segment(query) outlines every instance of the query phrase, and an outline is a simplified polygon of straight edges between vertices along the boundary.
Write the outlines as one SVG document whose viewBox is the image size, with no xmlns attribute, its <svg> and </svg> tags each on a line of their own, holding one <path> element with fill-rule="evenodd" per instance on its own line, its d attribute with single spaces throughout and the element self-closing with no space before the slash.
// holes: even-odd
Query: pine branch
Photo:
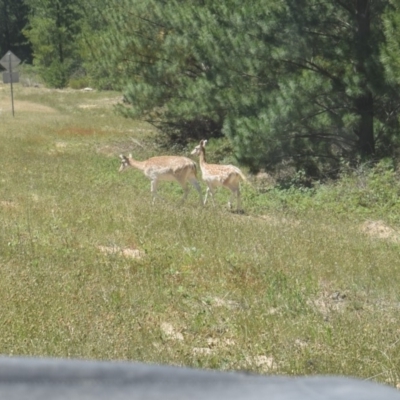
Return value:
<svg viewBox="0 0 400 400">
<path fill-rule="evenodd" d="M 340 36 L 335 35 L 321 32 L 309 30 L 305 29 L 304 32 L 308 34 L 311 34 L 317 36 L 321 36 L 321 37 L 334 39 L 338 41 L 342 39 Z"/>
<path fill-rule="evenodd" d="M 343 136 L 339 136 L 336 134 L 324 132 L 320 132 L 320 133 L 316 132 L 312 132 L 310 133 L 306 133 L 308 134 L 302 133 L 303 134 L 295 133 L 291 134 L 290 138 L 314 138 L 327 139 L 342 142 L 352 142 L 352 140 L 348 139 L 347 139 Z"/>
<path fill-rule="evenodd" d="M 325 76 L 332 80 L 334 82 L 342 86 L 342 84 L 341 80 L 337 77 L 331 74 L 330 72 L 316 64 L 308 60 L 304 60 L 305 62 L 313 67 L 314 71 L 320 73 L 320 74 Z"/>
<path fill-rule="evenodd" d="M 343 83 L 339 78 L 332 74 L 330 72 L 316 64 L 311 61 L 304 59 L 303 62 L 305 63 L 296 62 L 292 60 L 284 59 L 281 60 L 284 62 L 293 65 L 302 69 L 310 70 L 310 71 L 318 73 L 328 78 L 340 87 L 344 87 Z M 348 97 L 347 94 L 346 97 Z"/>
<path fill-rule="evenodd" d="M 355 15 L 355 10 L 350 7 L 349 4 L 347 4 L 344 2 L 340 0 L 336 0 L 336 3 L 340 5 L 341 7 L 347 11 L 354 17 Z"/>
<path fill-rule="evenodd" d="M 127 14 L 134 17 L 138 19 L 146 22 L 152 25 L 156 26 L 160 28 L 166 29 L 168 27 L 167 26 L 160 23 L 161 22 L 156 22 L 149 19 L 143 17 L 131 11 L 126 9 L 119 5 L 118 1 L 115 1 L 114 4 L 115 8 L 118 8 L 122 13 L 121 15 Z"/>
<path fill-rule="evenodd" d="M 335 111 L 338 110 L 348 110 L 352 109 L 350 107 L 342 106 L 333 107 L 329 107 L 316 100 L 314 100 L 314 102 L 315 104 L 323 109 L 323 111 L 317 112 L 314 116 L 321 114 L 325 112 L 333 113 L 333 114 L 337 115 L 339 114 Z"/>
</svg>

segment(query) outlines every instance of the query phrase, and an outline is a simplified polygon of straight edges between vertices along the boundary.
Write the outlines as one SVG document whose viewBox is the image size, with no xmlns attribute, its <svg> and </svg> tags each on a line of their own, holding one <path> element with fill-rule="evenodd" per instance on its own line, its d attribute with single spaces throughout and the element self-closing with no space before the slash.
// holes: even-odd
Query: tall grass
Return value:
<svg viewBox="0 0 400 400">
<path fill-rule="evenodd" d="M 399 384 L 399 289 L 400 279 L 399 244 L 396 236 L 399 212 L 397 199 L 392 195 L 396 188 L 395 171 L 385 168 L 344 178 L 339 184 L 320 187 L 312 192 L 270 190 L 262 193 L 251 185 L 242 188 L 246 215 L 232 214 L 224 208 L 229 193 L 217 193 L 218 206 L 198 207 L 197 193 L 193 189 L 185 206 L 178 205 L 182 189 L 177 185 L 165 183 L 158 190 L 165 199 L 151 206 L 149 181 L 137 170 L 118 174 L 118 153 L 134 152 L 139 160 L 158 153 L 153 141 L 155 133 L 145 124 L 124 119 L 113 114 L 112 107 L 119 94 L 70 91 L 52 91 L 16 86 L 16 116 L 1 112 L 0 230 L 0 353 L 5 354 L 129 360 L 276 374 L 342 374 L 394 384 Z M 382 218 L 392 227 L 392 236 L 382 239 L 369 236 L 361 229 L 365 220 Z M 7 94 L 0 86 L 0 104 L 4 104 Z M 40 113 L 33 105 L 51 107 Z"/>
</svg>

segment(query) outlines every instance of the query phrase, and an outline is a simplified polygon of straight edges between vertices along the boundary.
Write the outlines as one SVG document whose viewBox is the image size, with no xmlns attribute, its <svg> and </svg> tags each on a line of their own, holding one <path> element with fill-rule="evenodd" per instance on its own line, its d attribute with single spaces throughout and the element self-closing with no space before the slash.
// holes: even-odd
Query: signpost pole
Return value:
<svg viewBox="0 0 400 400">
<path fill-rule="evenodd" d="M 11 78 L 10 80 L 11 92 L 12 111 L 13 118 L 14 116 L 14 108 L 13 91 L 13 86 L 12 71 L 11 54 L 11 52 L 9 52 L 9 70 Z"/>
<path fill-rule="evenodd" d="M 11 92 L 12 112 L 14 118 L 14 108 L 13 87 L 13 82 L 19 82 L 19 76 L 17 71 L 14 75 L 12 69 L 17 67 L 21 62 L 19 58 L 14 55 L 10 50 L 0 59 L 0 65 L 4 67 L 7 71 L 3 73 L 3 83 L 10 83 Z"/>
</svg>

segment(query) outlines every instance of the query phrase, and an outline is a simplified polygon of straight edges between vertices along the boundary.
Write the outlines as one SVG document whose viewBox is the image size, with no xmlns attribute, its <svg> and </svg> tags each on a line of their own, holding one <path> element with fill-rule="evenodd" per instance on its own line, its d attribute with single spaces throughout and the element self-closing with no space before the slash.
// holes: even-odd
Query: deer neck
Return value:
<svg viewBox="0 0 400 400">
<path fill-rule="evenodd" d="M 200 149 L 199 160 L 200 166 L 205 165 L 206 165 L 206 158 L 205 149 L 203 147 Z"/>
<path fill-rule="evenodd" d="M 129 165 L 134 168 L 136 168 L 143 171 L 145 168 L 145 162 L 143 161 L 138 161 L 132 158 L 128 158 Z"/>
</svg>

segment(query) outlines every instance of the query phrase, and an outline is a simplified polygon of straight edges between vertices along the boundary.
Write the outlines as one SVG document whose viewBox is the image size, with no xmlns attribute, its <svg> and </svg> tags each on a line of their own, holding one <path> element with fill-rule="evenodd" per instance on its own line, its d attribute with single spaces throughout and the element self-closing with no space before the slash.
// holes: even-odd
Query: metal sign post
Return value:
<svg viewBox="0 0 400 400">
<path fill-rule="evenodd" d="M 14 117 L 14 109 L 13 88 L 13 83 L 19 82 L 19 76 L 18 72 L 13 73 L 13 67 L 16 68 L 19 64 L 22 61 L 10 51 L 8 51 L 0 60 L 0 64 L 7 70 L 3 74 L 3 83 L 10 83 L 11 87 L 12 114 Z"/>
</svg>

